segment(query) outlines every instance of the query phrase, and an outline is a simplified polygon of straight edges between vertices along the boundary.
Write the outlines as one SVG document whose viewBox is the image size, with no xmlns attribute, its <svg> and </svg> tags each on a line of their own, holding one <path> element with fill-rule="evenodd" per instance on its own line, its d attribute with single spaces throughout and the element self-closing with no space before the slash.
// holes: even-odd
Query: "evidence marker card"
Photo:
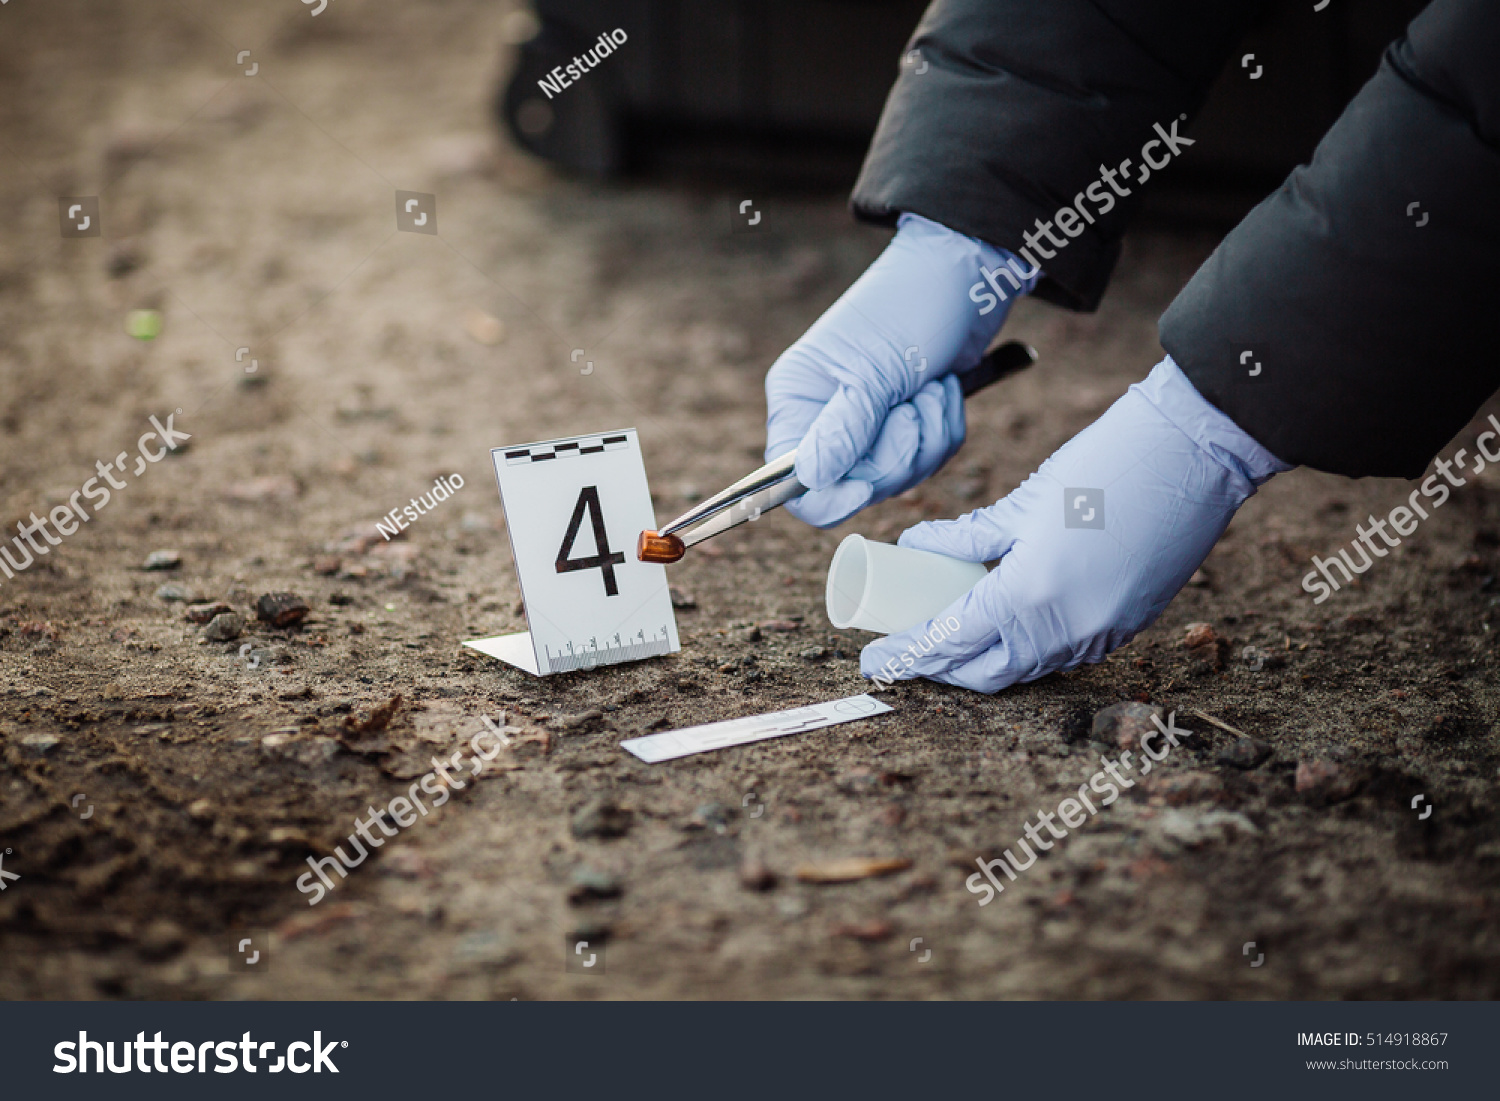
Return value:
<svg viewBox="0 0 1500 1101">
<path fill-rule="evenodd" d="M 665 655 L 680 648 L 665 567 L 636 560 L 634 549 L 639 531 L 655 528 L 654 511 L 635 429 L 492 449 L 492 454 L 529 628 L 526 633 L 466 641 L 465 645 L 540 676 Z"/>
<path fill-rule="evenodd" d="M 870 717 L 892 711 L 892 707 L 866 694 L 773 713 L 717 722 L 657 733 L 623 741 L 621 746 L 646 763 L 657 763 L 712 750 L 725 748 L 788 735 Z"/>
</svg>

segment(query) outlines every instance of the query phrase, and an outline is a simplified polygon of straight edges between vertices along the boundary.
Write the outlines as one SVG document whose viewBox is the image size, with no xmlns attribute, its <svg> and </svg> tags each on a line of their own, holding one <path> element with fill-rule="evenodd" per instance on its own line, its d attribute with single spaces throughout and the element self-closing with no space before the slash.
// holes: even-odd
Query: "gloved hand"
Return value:
<svg viewBox="0 0 1500 1101">
<path fill-rule="evenodd" d="M 925 522 L 905 531 L 898 544 L 974 561 L 1000 560 L 988 576 L 934 620 L 870 644 L 861 655 L 864 676 L 897 679 L 921 676 L 988 693 L 1102 658 L 1153 622 L 1202 562 L 1241 504 L 1274 474 L 1290 469 L 1203 398 L 1169 356 L 1090 426 L 1061 448 L 1018 488 L 996 504 L 951 521 Z"/>
<path fill-rule="evenodd" d="M 780 356 L 767 374 L 767 462 L 797 447 L 796 477 L 812 491 L 786 506 L 798 517 L 818 527 L 832 527 L 866 506 L 901 492 L 934 473 L 961 445 L 965 432 L 963 400 L 954 372 L 975 366 L 1000 328 L 1015 297 L 1032 288 L 1037 272 L 1015 289 L 1006 274 L 995 278 L 1008 297 L 1001 301 L 983 277 L 981 265 L 993 272 L 1012 258 L 1010 254 L 915 215 L 904 214 L 889 247 L 795 344 Z M 1027 265 L 1015 259 L 1014 270 L 1024 274 Z"/>
</svg>

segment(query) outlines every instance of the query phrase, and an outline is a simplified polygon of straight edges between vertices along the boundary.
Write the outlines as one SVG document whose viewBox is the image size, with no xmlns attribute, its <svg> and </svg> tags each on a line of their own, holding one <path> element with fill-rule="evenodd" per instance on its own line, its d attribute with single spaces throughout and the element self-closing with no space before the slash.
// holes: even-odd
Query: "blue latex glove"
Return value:
<svg viewBox="0 0 1500 1101">
<path fill-rule="evenodd" d="M 787 506 L 796 516 L 817 527 L 833 527 L 866 506 L 904 491 L 934 473 L 962 444 L 965 432 L 963 400 L 954 372 L 974 366 L 999 330 L 1015 298 L 1035 284 L 1036 272 L 1016 290 L 1003 274 L 996 279 L 1009 296 L 1001 302 L 983 278 L 981 265 L 995 272 L 1011 255 L 921 217 L 905 214 L 889 247 L 801 338 L 779 357 L 767 375 L 767 462 L 797 447 L 796 477 L 812 491 Z M 1024 262 L 1015 260 L 1015 270 L 1025 272 Z"/>
<path fill-rule="evenodd" d="M 973 561 L 1000 561 L 986 578 L 934 620 L 868 645 L 861 655 L 864 676 L 900 679 L 921 676 L 988 693 L 1088 662 L 1097 662 L 1154 621 L 1202 562 L 1241 504 L 1275 473 L 1290 470 L 1200 395 L 1169 356 L 1089 427 L 1067 443 L 1018 488 L 996 504 L 955 520 L 922 523 L 903 533 L 898 544 Z"/>
</svg>

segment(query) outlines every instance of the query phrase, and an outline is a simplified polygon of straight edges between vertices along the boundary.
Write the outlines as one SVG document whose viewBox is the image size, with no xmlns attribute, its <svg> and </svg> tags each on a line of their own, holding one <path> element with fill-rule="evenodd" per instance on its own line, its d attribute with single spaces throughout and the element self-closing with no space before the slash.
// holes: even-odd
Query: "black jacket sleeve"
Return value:
<svg viewBox="0 0 1500 1101">
<path fill-rule="evenodd" d="M 1239 36 L 1268 5 L 1262 0 L 934 0 L 910 44 L 914 50 L 887 102 L 851 202 L 857 217 L 889 225 L 901 211 L 915 213 L 1018 254 L 1024 237 L 1102 176 L 1100 170 L 1136 158 L 1158 124 L 1165 126 L 1196 110 Z M 1134 184 L 1131 193 L 1043 264 L 1045 275 L 1034 294 L 1071 309 L 1096 308 L 1119 254 L 1120 240 L 1135 204 Z"/>
<path fill-rule="evenodd" d="M 1226 238 L 1161 318 L 1160 339 L 1200 392 L 1282 460 L 1345 474 L 1415 477 L 1500 384 L 1500 5 L 1491 0 L 1434 0 L 1388 51 L 1380 69 L 1323 139 L 1309 165 L 1301 167 Z"/>
</svg>

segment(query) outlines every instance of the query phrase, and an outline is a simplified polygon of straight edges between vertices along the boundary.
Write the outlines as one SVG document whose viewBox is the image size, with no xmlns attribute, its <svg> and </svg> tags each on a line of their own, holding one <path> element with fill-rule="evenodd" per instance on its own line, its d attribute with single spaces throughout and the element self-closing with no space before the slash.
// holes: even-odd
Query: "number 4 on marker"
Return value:
<svg viewBox="0 0 1500 1101">
<path fill-rule="evenodd" d="M 619 595 L 613 566 L 625 563 L 625 554 L 610 551 L 596 485 L 582 488 L 576 503 L 563 541 L 556 560 L 556 572 L 561 573 L 597 568 L 602 570 L 606 596 Z M 589 557 L 571 558 L 570 554 L 579 533 L 585 512 L 589 513 L 596 553 Z"/>
</svg>

